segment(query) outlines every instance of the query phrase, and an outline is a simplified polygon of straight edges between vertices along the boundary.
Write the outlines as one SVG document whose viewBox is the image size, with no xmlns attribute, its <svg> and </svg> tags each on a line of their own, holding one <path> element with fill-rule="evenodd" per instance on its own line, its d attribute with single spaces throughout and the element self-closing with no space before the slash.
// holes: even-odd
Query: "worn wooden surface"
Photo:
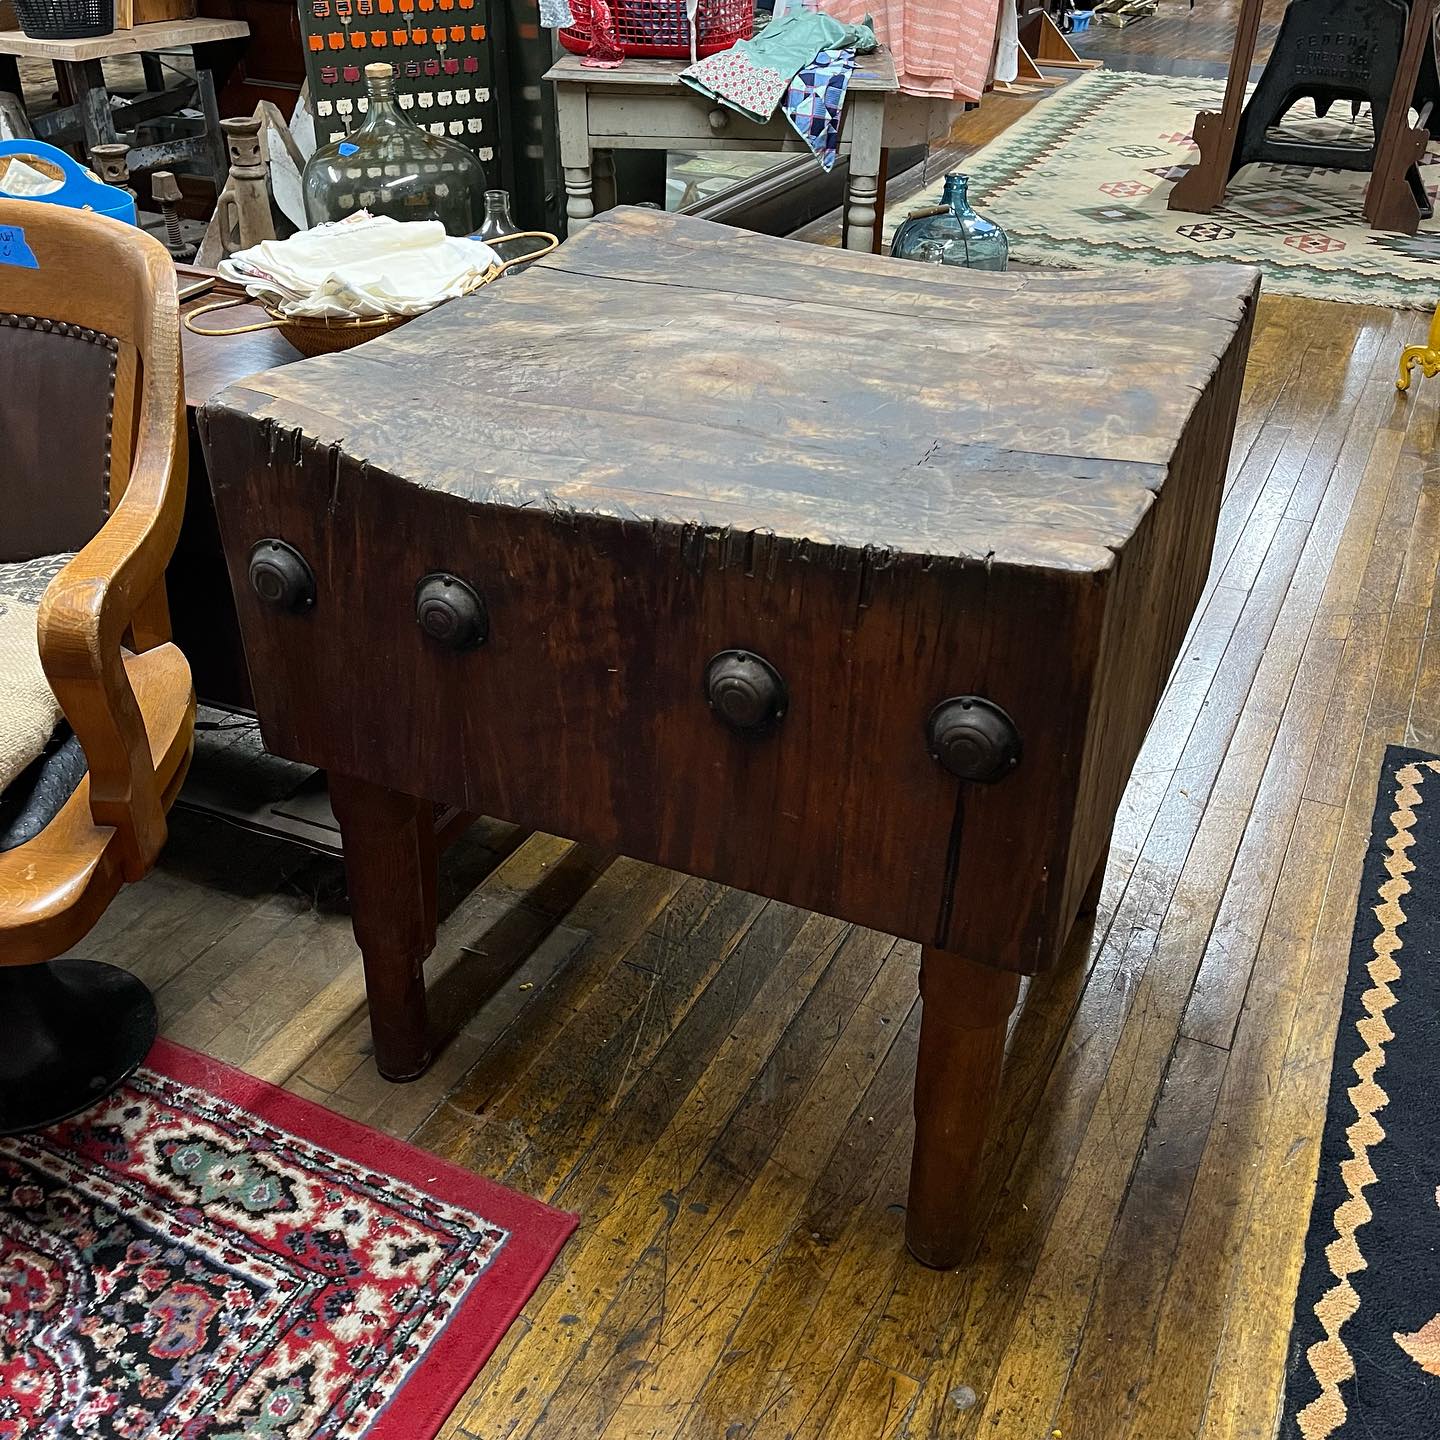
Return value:
<svg viewBox="0 0 1440 1440">
<path fill-rule="evenodd" d="M 25 58 L 77 63 L 92 60 L 186 47 L 245 37 L 250 32 L 244 21 L 201 18 L 163 21 L 113 31 L 103 36 L 75 39 L 35 39 L 18 29 L 0 32 L 0 53 Z"/>
<path fill-rule="evenodd" d="M 888 556 L 1097 571 L 1129 538 L 1149 505 L 1196 400 L 1235 334 L 1254 284 L 1253 272 L 1230 265 L 1095 274 L 1080 292 L 1063 272 L 994 275 L 890 265 L 875 257 L 831 254 L 698 221 L 627 209 L 597 221 L 587 234 L 510 282 L 455 303 L 362 348 L 248 380 L 224 397 L 225 407 L 411 483 L 476 503 L 720 529 L 728 525 Z M 1040 412 L 1014 398 L 1012 362 L 1063 401 Z"/>
<path fill-rule="evenodd" d="M 166 1033 L 586 1214 L 582 1229 L 442 1433 L 447 1440 L 599 1435 L 905 1437 L 1268 1437 L 1273 1430 L 1376 768 L 1387 740 L 1440 749 L 1440 633 L 1432 614 L 1440 541 L 1440 487 L 1429 473 L 1440 419 L 1440 387 L 1397 402 L 1390 371 L 1401 344 L 1424 336 L 1423 315 L 1262 297 L 1208 591 L 1124 800 L 1096 932 L 1056 974 L 1030 983 L 1010 1037 L 1001 1116 L 1025 1114 L 986 1164 L 990 1233 L 976 1268 L 944 1276 L 912 1265 L 900 1250 L 918 950 L 628 861 L 604 862 L 572 845 L 487 822 L 454 852 L 442 877 L 440 942 L 429 966 L 453 1035 L 424 1081 L 400 1088 L 380 1082 L 369 1054 L 362 980 L 337 865 L 182 814 L 160 870 L 123 894 L 84 948 L 133 967 L 158 987 Z M 1112 67 L 1208 63 L 1222 75 L 1234 8 L 1163 0 L 1158 19 L 1099 36 Z M 259 765 L 243 728 L 209 735 L 203 765 Z M 988 99 L 954 138 L 967 145 L 1034 102 Z"/>
<path fill-rule="evenodd" d="M 635 213 L 601 220 L 546 267 L 353 353 L 248 379 L 205 408 L 212 476 L 267 742 L 276 753 L 805 905 L 1025 972 L 1051 964 L 1104 844 L 1121 787 L 1202 579 L 1248 330 L 1251 273 L 1211 268 L 1097 281 L 1077 307 L 1054 277 L 956 277 Z M 990 697 L 1016 720 L 1025 762 L 996 787 L 956 787 L 925 751 L 925 716 L 948 695 Z M 727 645 L 757 649 L 785 675 L 793 705 L 772 737 L 738 738 L 708 715 L 699 687 L 706 660 Z M 432 569 L 452 569 L 483 592 L 492 624 L 486 645 L 460 656 L 425 641 L 412 620 L 415 581 Z M 249 547 L 271 534 L 297 547 L 316 571 L 319 603 L 303 617 L 264 608 L 244 581 Z M 1004 363 L 1027 330 L 1048 335 L 1039 377 L 1066 398 L 1038 419 L 1010 401 Z M 1120 327 L 1113 361 L 1079 357 L 1079 309 Z M 790 356 L 822 330 L 833 363 L 821 373 Z"/>
</svg>

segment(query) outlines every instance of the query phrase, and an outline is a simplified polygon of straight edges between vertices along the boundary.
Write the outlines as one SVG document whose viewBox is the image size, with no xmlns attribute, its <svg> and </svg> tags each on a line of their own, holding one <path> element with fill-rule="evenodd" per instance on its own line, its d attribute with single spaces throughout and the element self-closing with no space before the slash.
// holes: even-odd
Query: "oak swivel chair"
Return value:
<svg viewBox="0 0 1440 1440">
<path fill-rule="evenodd" d="M 155 1004 L 144 985 L 121 969 L 94 961 L 60 957 L 88 932 L 124 883 L 140 880 L 154 864 L 167 834 L 166 813 L 180 786 L 192 751 L 195 702 L 188 663 L 170 640 L 163 579 L 182 518 L 187 452 L 174 270 L 164 247 L 133 226 L 54 204 L 0 200 L 0 458 L 0 611 L 0 700 L 0 755 L 9 754 L 8 781 L 0 795 L 0 1135 L 28 1130 L 73 1114 L 118 1085 L 144 1059 L 156 1032 Z M 23 715 L 30 718 L 29 751 L 13 742 Z"/>
</svg>

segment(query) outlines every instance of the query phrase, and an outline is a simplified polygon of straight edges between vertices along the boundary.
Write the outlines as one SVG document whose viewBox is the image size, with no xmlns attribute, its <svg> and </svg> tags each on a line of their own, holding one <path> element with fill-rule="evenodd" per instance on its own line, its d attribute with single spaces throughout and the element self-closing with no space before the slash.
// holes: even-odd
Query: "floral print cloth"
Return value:
<svg viewBox="0 0 1440 1440">
<path fill-rule="evenodd" d="M 815 62 L 820 52 L 841 50 L 868 51 L 875 47 L 874 33 L 868 23 L 846 25 L 821 12 L 797 11 L 769 23 L 755 39 L 739 41 L 728 50 L 702 59 L 682 72 L 679 79 L 689 87 L 759 123 L 767 123 L 786 94 L 789 84 L 799 71 Z"/>
<path fill-rule="evenodd" d="M 833 167 L 838 151 L 844 101 L 855 66 L 855 51 L 847 49 L 820 51 L 811 63 L 801 68 L 788 84 L 782 107 L 792 126 L 811 148 L 824 171 L 829 172 Z"/>
</svg>

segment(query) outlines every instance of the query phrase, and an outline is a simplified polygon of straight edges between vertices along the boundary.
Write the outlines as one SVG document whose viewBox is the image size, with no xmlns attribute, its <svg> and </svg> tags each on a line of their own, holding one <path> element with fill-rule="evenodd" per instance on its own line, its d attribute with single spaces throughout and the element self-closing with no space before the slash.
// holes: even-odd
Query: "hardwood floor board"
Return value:
<svg viewBox="0 0 1440 1440">
<path fill-rule="evenodd" d="M 680 1018 L 764 907 L 761 901 L 706 882 L 688 880 L 586 998 L 568 1024 L 561 1044 L 551 1045 L 524 1073 L 524 1084 L 493 1098 L 465 1131 L 459 1153 L 463 1162 L 491 1174 L 501 1174 L 518 1165 L 535 1139 L 545 1138 L 546 1151 L 554 1155 L 553 1167 L 563 1174 L 586 1149 L 590 1137 L 635 1073 L 646 1068 L 662 1041 L 667 1017 Z"/>
<path fill-rule="evenodd" d="M 893 1440 L 898 1437 L 916 1399 L 918 1387 L 912 1377 L 884 1368 L 862 1355 L 852 1371 L 838 1405 L 827 1421 L 830 1433 L 871 1436 L 876 1440 Z"/>
<path fill-rule="evenodd" d="M 761 988 L 777 953 L 788 949 L 806 922 L 805 912 L 747 895 L 733 905 L 733 928 L 713 950 L 701 945 L 663 958 L 629 1047 L 617 1047 L 592 1068 L 585 1090 L 600 1093 L 603 1103 L 576 1114 L 570 1128 L 558 1128 L 554 1144 L 535 1136 L 506 1172 L 507 1181 L 559 1198 L 585 1189 L 584 1159 L 600 1143 L 609 1163 L 621 1167 L 628 1152 L 642 1159 L 686 1097 L 686 1081 L 693 1082 Z"/>
<path fill-rule="evenodd" d="M 1265 937 L 1267 963 L 1255 972 L 1225 1075 L 1212 1126 L 1160 1308 L 1151 1366 L 1141 1379 L 1129 1427 L 1120 1434 L 1140 1440 L 1178 1440 L 1200 1434 L 1216 1353 L 1236 1279 L 1248 1196 L 1253 1185 L 1259 1146 L 1301 990 L 1316 908 L 1327 884 L 1342 812 L 1335 807 L 1303 800 Z M 1268 1377 L 1275 1393 L 1282 1383 L 1283 1366 Z M 1287 1221 L 1303 1235 L 1304 1217 L 1291 1215 Z"/>
<path fill-rule="evenodd" d="M 724 1357 L 745 1343 L 739 1328 L 776 1285 L 787 1300 L 795 1299 L 783 1259 L 796 1246 L 812 1271 L 817 1298 L 803 1326 L 792 1307 L 789 1330 L 779 1350 L 781 1369 L 762 1374 L 750 1401 L 754 1424 L 763 1434 L 800 1434 L 817 1410 L 827 1413 L 844 1384 L 841 1362 L 877 1302 L 875 1279 L 900 1264 L 903 1218 L 896 1135 L 893 1127 L 876 1148 L 853 1152 L 847 1159 L 863 1156 L 863 1167 L 842 1166 L 846 1219 L 829 1234 L 812 1227 L 808 1203 L 803 1203 L 774 1229 L 779 1242 L 737 1314 L 729 1304 L 715 1305 L 704 1275 L 715 1262 L 708 1254 L 677 1308 L 668 1307 L 651 1349 L 601 1433 L 609 1440 L 625 1440 L 638 1415 L 646 1415 L 645 1434 L 674 1438 L 689 1421 L 712 1431 L 717 1420 L 703 1389 Z M 774 1177 L 773 1193 L 794 1198 L 804 1192 L 789 1171 Z M 738 1211 L 732 1232 L 748 1218 Z M 762 1176 L 762 1186 L 771 1190 L 770 1176 Z M 746 1422 L 729 1418 L 726 1429 Z M 841 1212 L 831 1206 L 832 1225 Z"/>
<path fill-rule="evenodd" d="M 815 1318 L 828 1297 L 833 1319 L 834 1284 L 845 1255 L 865 1256 L 865 1292 L 869 1307 L 856 1314 L 851 1328 L 836 1327 L 832 1337 L 847 1354 L 863 1341 L 862 1326 L 884 1299 L 884 1277 L 913 1268 L 902 1256 L 894 1206 L 902 1201 L 911 1128 L 909 1078 L 918 1042 L 918 1013 L 916 1009 L 886 1055 L 856 1112 L 864 1123 L 850 1126 L 792 1221 L 774 1262 L 709 1371 L 681 1440 L 701 1440 L 710 1433 L 781 1433 L 788 1409 L 804 1414 L 807 1406 L 794 1403 L 807 1384 L 822 1388 L 839 1362 L 832 1349 L 828 1366 L 801 1337 L 816 1332 Z M 877 1251 L 870 1237 L 881 1231 L 891 1244 Z M 798 1354 L 809 1368 L 804 1376 L 791 1366 Z"/>
<path fill-rule="evenodd" d="M 1128 1416 L 1136 1381 L 1149 1359 L 1159 1303 L 1208 1133 L 1228 1055 L 1225 1051 L 1183 1037 L 1177 1042 L 1117 1227 L 1112 1236 L 1082 1336 L 1052 1427 L 1064 1435 L 1086 1430 L 1095 1416 L 1105 1416 L 1118 1432 Z"/>
<path fill-rule="evenodd" d="M 628 1388 L 631 1370 L 663 1336 L 667 1317 L 685 1314 L 691 1298 L 704 1288 L 711 1331 L 741 1309 L 763 1273 L 764 1259 L 783 1241 L 787 1226 L 816 1178 L 805 1169 L 821 1169 L 899 1030 L 894 1010 L 913 1008 L 916 960 L 909 947 L 891 946 L 861 1005 L 818 1069 L 799 1108 L 793 1112 L 759 1176 L 743 1187 L 727 1165 L 703 1166 L 704 1150 L 694 1156 L 701 1174 L 677 1191 L 673 1149 L 660 1140 L 649 1148 L 644 1165 L 572 1248 L 571 1269 L 586 1273 L 584 1300 L 599 1335 L 627 1338 L 628 1349 L 606 1371 L 611 1352 L 597 1344 L 567 1387 L 568 1398 L 545 1409 L 543 1395 L 520 1410 L 511 1400 L 503 1421 L 513 1436 L 548 1433 L 537 1427 L 543 1411 L 545 1426 L 594 1433 L 594 1422 L 608 1413 L 606 1404 L 583 1426 L 570 1413 L 590 1396 L 618 1404 L 614 1371 Z M 579 1363 L 559 1322 L 574 1302 L 550 1300 L 532 1319 L 530 1350 L 560 1354 L 567 1367 Z M 739 1097 L 726 1100 L 722 1089 L 705 1119 L 719 1129 Z M 506 1396 L 482 1392 L 465 1421 L 472 1425 L 491 1403 L 506 1407 Z M 631 1275 L 615 1260 L 638 1252 L 651 1258 Z M 609 1150 L 596 1148 L 592 1168 L 609 1166 Z M 622 1325 L 610 1314 L 618 1297 Z M 708 1099 L 712 1093 L 701 1078 L 700 1094 Z"/>
<path fill-rule="evenodd" d="M 1183 1034 L 1218 1046 L 1229 1047 L 1278 875 L 1272 858 L 1285 852 L 1298 798 L 1310 771 L 1318 737 L 1311 735 L 1306 746 L 1288 749 L 1281 758 L 1286 772 L 1265 792 L 1280 797 L 1280 804 L 1255 804 L 1232 867 L 1246 882 L 1228 888 L 1210 933 L 1183 1025 Z M 1354 409 L 1346 411 L 1344 440 L 1327 465 L 1310 463 L 1311 472 L 1325 477 L 1323 489 L 1313 484 L 1302 506 L 1289 512 L 1289 521 L 1306 525 L 1306 547 L 1291 583 L 1277 631 L 1281 649 L 1268 645 L 1264 664 L 1287 666 L 1289 653 L 1297 656 L 1295 688 L 1311 698 L 1305 707 L 1312 723 L 1323 729 L 1327 700 L 1348 649 L 1349 616 L 1317 615 L 1344 528 L 1317 523 L 1326 508 L 1347 512 L 1362 479 L 1373 442 L 1365 427 L 1353 424 Z M 1388 384 L 1388 355 L 1371 347 L 1365 381 L 1373 393 Z M 1252 701 L 1240 725 L 1243 733 L 1260 717 Z M 1307 460 L 1324 459 L 1327 453 L 1312 446 Z M 1298 649 L 1312 644 L 1300 660 Z"/>
<path fill-rule="evenodd" d="M 663 1287 L 657 1300 L 650 1268 L 658 1257 L 667 1266 L 685 1260 L 740 1193 L 743 1178 L 712 1149 L 696 1178 L 685 1188 L 683 1201 L 642 1173 L 631 1177 L 624 1193 L 612 1201 L 608 1212 L 612 1230 L 622 1233 L 618 1243 L 612 1237 L 598 1264 L 608 1286 L 617 1283 L 605 1268 L 623 1254 L 642 1254 L 635 1271 L 620 1283 L 618 1296 L 605 1315 L 607 1326 L 638 1343 L 646 1325 L 653 1325 L 663 1309 Z M 792 948 L 823 955 L 831 951 L 831 939 L 842 932 L 845 939 L 833 947 L 833 957 L 809 993 L 795 996 L 804 1013 L 828 1007 L 824 999 L 829 992 L 868 991 L 882 962 L 896 947 L 891 939 L 814 917 Z M 818 1069 L 844 1027 L 837 1025 L 835 1034 L 824 1034 L 812 1049 L 789 1055 L 788 1074 Z M 560 1318 L 553 1339 L 563 1347 L 571 1317 L 565 1309 L 555 1309 L 550 1293 L 542 1288 L 526 1313 Z M 777 1140 L 794 1107 L 769 1109 L 775 1127 L 763 1149 L 766 1155 Z M 696 1092 L 711 1108 L 727 1096 L 707 1081 Z M 730 1127 L 744 1108 L 744 1101 L 737 1111 L 718 1110 L 710 1123 Z M 625 1232 L 627 1226 L 652 1237 L 649 1246 Z M 608 1172 L 603 1149 L 594 1155 L 601 1174 Z M 462 1411 L 489 1388 L 477 1384 Z M 656 1195 L 661 1195 L 664 1214 L 657 1232 Z M 764 1068 L 751 1085 L 751 1092 L 763 1084 Z M 792 1092 L 796 1104 L 808 1087 L 803 1085 Z M 786 1039 L 796 1027 L 794 1019 L 786 1029 Z M 487 1404 L 493 1407 L 498 1399 L 488 1394 Z"/>
<path fill-rule="evenodd" d="M 469 1116 L 480 1114 L 546 1056 L 586 1000 L 659 915 L 685 881 L 681 875 L 620 857 L 585 897 L 582 912 L 569 920 L 598 937 L 591 949 L 605 946 L 604 960 L 598 964 L 589 952 L 583 965 L 566 968 L 533 994 L 531 1004 L 496 1038 L 449 1097 L 448 1106 Z"/>
<path fill-rule="evenodd" d="M 1406 727 L 1406 742 L 1420 748 L 1440 753 L 1440 622 L 1436 609 L 1432 606 L 1427 616 L 1426 629 L 1417 666 L 1416 684 Z"/>
</svg>

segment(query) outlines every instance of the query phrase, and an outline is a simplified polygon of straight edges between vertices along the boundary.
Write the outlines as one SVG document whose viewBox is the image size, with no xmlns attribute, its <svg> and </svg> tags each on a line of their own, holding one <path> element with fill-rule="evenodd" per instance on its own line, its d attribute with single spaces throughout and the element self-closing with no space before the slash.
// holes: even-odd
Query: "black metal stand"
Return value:
<svg viewBox="0 0 1440 1440">
<path fill-rule="evenodd" d="M 1277 39 L 1262 74 L 1242 113 L 1229 175 L 1252 163 L 1372 171 L 1395 84 L 1409 13 L 1407 0 L 1291 0 L 1283 15 Z M 1365 147 L 1276 138 L 1271 132 L 1299 99 L 1313 99 L 1317 115 L 1323 116 L 1336 101 L 1349 101 L 1356 108 L 1368 102 L 1373 122 L 1374 143 Z M 1416 166 L 1410 165 L 1405 175 L 1423 217 L 1431 216 L 1430 203 Z"/>
<path fill-rule="evenodd" d="M 156 1036 L 159 1021 L 153 999 L 145 985 L 129 973 L 102 962 L 70 958 L 34 965 L 0 967 L 0 1136 L 37 1129 L 71 1116 L 117 1088 L 142 1063 Z"/>
</svg>

